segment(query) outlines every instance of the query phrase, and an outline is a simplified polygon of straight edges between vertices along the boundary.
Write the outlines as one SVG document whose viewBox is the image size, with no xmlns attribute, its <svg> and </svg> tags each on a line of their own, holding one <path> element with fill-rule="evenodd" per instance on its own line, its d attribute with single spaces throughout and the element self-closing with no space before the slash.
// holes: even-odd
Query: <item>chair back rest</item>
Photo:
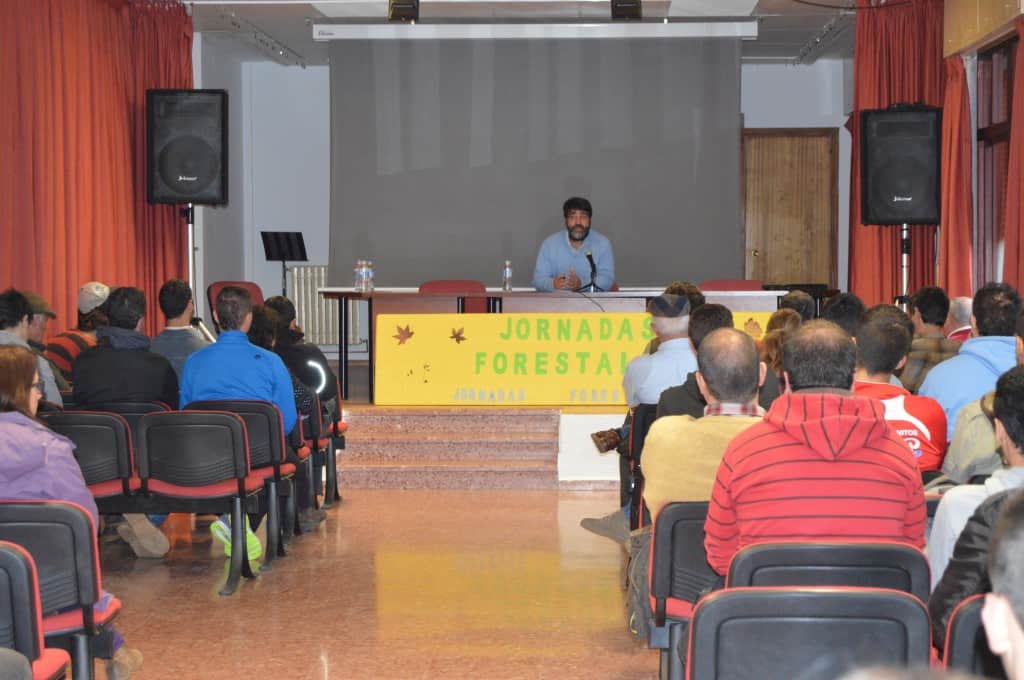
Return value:
<svg viewBox="0 0 1024 680">
<path fill-rule="evenodd" d="M 0 647 L 15 650 L 33 661 L 39 657 L 43 648 L 38 579 L 33 561 L 28 552 L 14 543 L 0 541 Z"/>
<path fill-rule="evenodd" d="M 474 280 L 456 280 L 431 280 L 420 285 L 419 292 L 433 294 L 450 294 L 457 295 L 468 293 L 486 293 L 486 287 L 484 283 Z M 483 297 L 465 298 L 464 313 L 487 313 L 487 300 Z"/>
<path fill-rule="evenodd" d="M 664 626 L 666 615 L 666 600 L 670 598 L 695 603 L 702 592 L 718 580 L 718 576 L 708 564 L 704 543 L 704 529 L 709 503 L 705 501 L 672 503 L 664 507 L 654 520 L 653 537 L 651 544 L 651 569 L 650 594 L 655 599 L 654 614 L 655 626 Z"/>
<path fill-rule="evenodd" d="M 252 305 L 262 305 L 264 302 L 264 297 L 261 289 L 257 283 L 249 281 L 216 281 L 207 286 L 207 297 L 209 308 L 212 317 L 216 307 L 216 300 L 218 295 L 225 287 L 232 286 L 240 287 L 246 289 L 250 294 Z"/>
<path fill-rule="evenodd" d="M 138 460 L 139 473 L 144 485 L 151 479 L 180 486 L 197 487 L 233 479 L 243 480 L 250 471 L 245 423 L 237 414 L 226 412 L 181 411 L 146 414 L 139 421 Z"/>
<path fill-rule="evenodd" d="M 984 594 L 976 594 L 960 602 L 951 614 L 947 627 L 946 645 L 943 657 L 947 668 L 958 670 L 985 678 L 1006 678 L 1005 670 L 1000 659 L 991 652 L 981 620 L 981 612 L 984 602 Z"/>
<path fill-rule="evenodd" d="M 686 677 L 707 680 L 743 678 L 831 680 L 856 667 L 871 665 L 911 666 L 928 664 L 930 655 L 930 629 L 927 611 L 921 602 L 908 594 L 891 590 L 848 588 L 738 588 L 717 591 L 701 600 L 692 616 Z"/>
<path fill-rule="evenodd" d="M 96 529 L 88 511 L 76 504 L 63 501 L 0 501 L 0 541 L 9 541 L 20 546 L 31 555 L 38 573 L 42 612 L 46 615 L 75 606 L 91 608 L 97 601 L 101 591 Z"/>
<path fill-rule="evenodd" d="M 927 603 L 930 591 L 930 568 L 925 554 L 913 545 L 893 542 L 780 542 L 750 545 L 739 551 L 731 561 L 727 581 L 728 587 L 797 586 L 849 586 L 894 589 L 910 594 Z"/>
<path fill-rule="evenodd" d="M 186 410 L 227 412 L 239 415 L 244 420 L 249 450 L 249 462 L 252 469 L 270 466 L 284 462 L 286 449 L 281 413 L 275 404 L 266 401 L 252 400 L 204 400 L 186 404 Z"/>
<path fill-rule="evenodd" d="M 700 290 L 706 293 L 710 291 L 759 291 L 763 290 L 763 282 L 758 280 L 736 279 L 719 279 L 702 282 L 699 286 Z"/>
<path fill-rule="evenodd" d="M 137 446 L 138 438 L 138 424 L 141 417 L 149 413 L 166 412 L 173 410 L 172 405 L 154 401 L 155 402 L 107 402 L 96 404 L 88 404 L 87 409 L 92 412 L 113 413 L 120 415 L 128 423 L 133 441 Z"/>
<path fill-rule="evenodd" d="M 131 437 L 128 422 L 118 414 L 83 411 L 73 411 L 39 415 L 53 431 L 70 439 L 75 445 L 74 456 L 80 467 L 86 484 L 90 486 L 109 481 L 130 479 L 133 470 L 132 465 Z"/>
</svg>

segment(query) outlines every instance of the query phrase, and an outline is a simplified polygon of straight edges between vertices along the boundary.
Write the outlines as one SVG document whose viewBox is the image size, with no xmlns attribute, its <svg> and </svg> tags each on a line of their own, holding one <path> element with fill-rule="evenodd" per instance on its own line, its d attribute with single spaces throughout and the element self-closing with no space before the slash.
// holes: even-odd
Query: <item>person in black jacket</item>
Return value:
<svg viewBox="0 0 1024 680">
<path fill-rule="evenodd" d="M 974 595 L 992 591 L 988 571 L 988 563 L 990 540 L 1001 510 L 1007 499 L 1023 492 L 1014 488 L 991 496 L 982 503 L 968 520 L 955 545 L 953 554 L 940 581 L 929 598 L 928 608 L 932 626 L 933 643 L 940 651 L 944 649 L 948 623 L 953 610 L 964 600 Z"/>
<path fill-rule="evenodd" d="M 179 399 L 179 387 L 177 377 L 171 364 L 166 358 L 150 351 L 150 339 L 141 332 L 146 308 L 146 297 L 140 289 L 123 286 L 111 292 L 107 302 L 107 309 L 110 325 L 97 329 L 98 344 L 82 352 L 73 364 L 73 397 L 76 404 L 88 406 L 112 402 L 129 402 L 160 401 L 176 409 Z"/>
<path fill-rule="evenodd" d="M 337 380 L 321 350 L 315 345 L 303 341 L 304 334 L 297 328 L 295 306 L 287 297 L 275 296 L 265 301 L 265 306 L 277 312 L 280 326 L 274 350 L 281 358 L 290 372 L 305 385 L 316 391 L 322 405 L 329 411 L 333 411 L 333 401 L 337 398 Z"/>
</svg>

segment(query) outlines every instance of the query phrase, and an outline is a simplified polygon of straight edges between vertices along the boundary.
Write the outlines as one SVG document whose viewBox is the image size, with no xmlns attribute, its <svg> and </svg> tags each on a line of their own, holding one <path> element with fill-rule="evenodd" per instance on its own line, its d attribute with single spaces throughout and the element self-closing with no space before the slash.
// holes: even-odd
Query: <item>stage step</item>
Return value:
<svg viewBox="0 0 1024 680">
<path fill-rule="evenodd" d="M 559 411 L 550 409 L 492 408 L 464 409 L 355 406 L 345 409 L 345 418 L 349 425 L 346 448 L 339 457 L 339 477 L 342 488 L 457 489 L 550 489 L 558 486 Z"/>
</svg>

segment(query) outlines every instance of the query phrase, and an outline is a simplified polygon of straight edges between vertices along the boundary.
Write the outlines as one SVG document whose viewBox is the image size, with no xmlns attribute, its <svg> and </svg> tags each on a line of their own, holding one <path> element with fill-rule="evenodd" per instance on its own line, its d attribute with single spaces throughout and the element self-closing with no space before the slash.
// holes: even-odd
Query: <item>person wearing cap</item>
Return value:
<svg viewBox="0 0 1024 680">
<path fill-rule="evenodd" d="M 202 334 L 191 325 L 195 310 L 193 293 L 187 282 L 177 279 L 166 281 L 158 293 L 159 306 L 166 319 L 165 329 L 152 339 L 150 350 L 168 359 L 180 381 L 186 359 L 194 352 L 210 344 Z"/>
<path fill-rule="evenodd" d="M 669 387 L 683 384 L 688 374 L 697 370 L 697 358 L 688 336 L 689 316 L 689 303 L 686 297 L 668 294 L 663 294 L 650 300 L 648 311 L 651 317 L 651 327 L 659 341 L 658 349 L 653 354 L 638 356 L 628 364 L 623 382 L 624 391 L 628 405 L 634 407 L 640 404 L 657 404 L 662 392 Z"/>
<path fill-rule="evenodd" d="M 50 365 L 59 391 L 65 392 L 70 390 L 70 386 L 56 366 L 45 355 L 45 343 L 47 326 L 49 321 L 56 318 L 56 315 L 46 301 L 40 296 L 32 292 L 24 291 L 23 294 L 29 302 L 30 311 L 29 334 L 28 344 L 36 355 L 45 359 Z"/>
<path fill-rule="evenodd" d="M 85 283 L 79 290 L 77 303 L 78 311 L 78 320 L 77 327 L 63 332 L 49 339 L 44 352 L 45 357 L 57 368 L 67 382 L 72 382 L 73 364 L 81 352 L 97 344 L 96 330 L 109 324 L 104 305 L 109 295 L 110 289 L 104 284 L 97 281 Z"/>
<path fill-rule="evenodd" d="M 274 350 L 284 362 L 289 371 L 294 375 L 307 387 L 316 391 L 322 405 L 330 411 L 329 402 L 337 398 L 337 380 L 324 354 L 316 345 L 303 341 L 304 334 L 298 328 L 294 304 L 285 296 L 274 296 L 265 301 L 265 305 L 278 313 L 279 327 Z"/>
<path fill-rule="evenodd" d="M 32 350 L 29 344 L 31 309 L 29 302 L 25 295 L 12 288 L 0 294 L 0 345 L 19 346 Z M 49 362 L 43 356 L 37 356 L 38 371 L 42 386 L 43 400 L 62 407 L 63 401 Z"/>
<path fill-rule="evenodd" d="M 591 259 L 596 270 L 593 282 L 598 289 L 606 291 L 611 289 L 615 279 L 613 254 L 610 242 L 606 237 L 591 229 L 592 205 L 586 198 L 572 197 L 563 203 L 563 214 L 566 232 L 557 232 L 544 240 L 538 252 L 532 286 L 538 291 L 568 290 L 572 291 L 591 283 Z"/>
</svg>

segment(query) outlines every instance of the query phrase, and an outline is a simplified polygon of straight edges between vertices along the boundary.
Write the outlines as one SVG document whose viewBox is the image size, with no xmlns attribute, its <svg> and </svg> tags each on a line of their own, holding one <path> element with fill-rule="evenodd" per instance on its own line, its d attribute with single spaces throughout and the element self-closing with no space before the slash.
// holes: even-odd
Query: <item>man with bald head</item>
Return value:
<svg viewBox="0 0 1024 680">
<path fill-rule="evenodd" d="M 697 385 L 706 403 L 702 418 L 696 419 L 689 415 L 664 416 L 655 420 L 645 439 L 642 466 L 644 474 L 644 497 L 653 518 L 668 502 L 709 500 L 721 457 L 730 441 L 739 433 L 761 420 L 764 412 L 757 403 L 758 388 L 764 381 L 767 369 L 752 338 L 739 330 L 722 327 L 704 337 L 698 348 L 698 369 L 695 374 Z"/>
<path fill-rule="evenodd" d="M 725 574 L 733 555 L 747 545 L 766 541 L 873 540 L 906 542 L 923 549 L 926 517 L 923 489 L 916 462 L 905 442 L 887 424 L 881 402 L 851 396 L 856 360 L 856 348 L 850 335 L 829 321 L 814 321 L 803 324 L 784 341 L 783 352 L 784 394 L 773 403 L 764 420 L 744 430 L 728 445 L 717 473 L 705 528 L 708 563 L 720 574 Z"/>
</svg>

